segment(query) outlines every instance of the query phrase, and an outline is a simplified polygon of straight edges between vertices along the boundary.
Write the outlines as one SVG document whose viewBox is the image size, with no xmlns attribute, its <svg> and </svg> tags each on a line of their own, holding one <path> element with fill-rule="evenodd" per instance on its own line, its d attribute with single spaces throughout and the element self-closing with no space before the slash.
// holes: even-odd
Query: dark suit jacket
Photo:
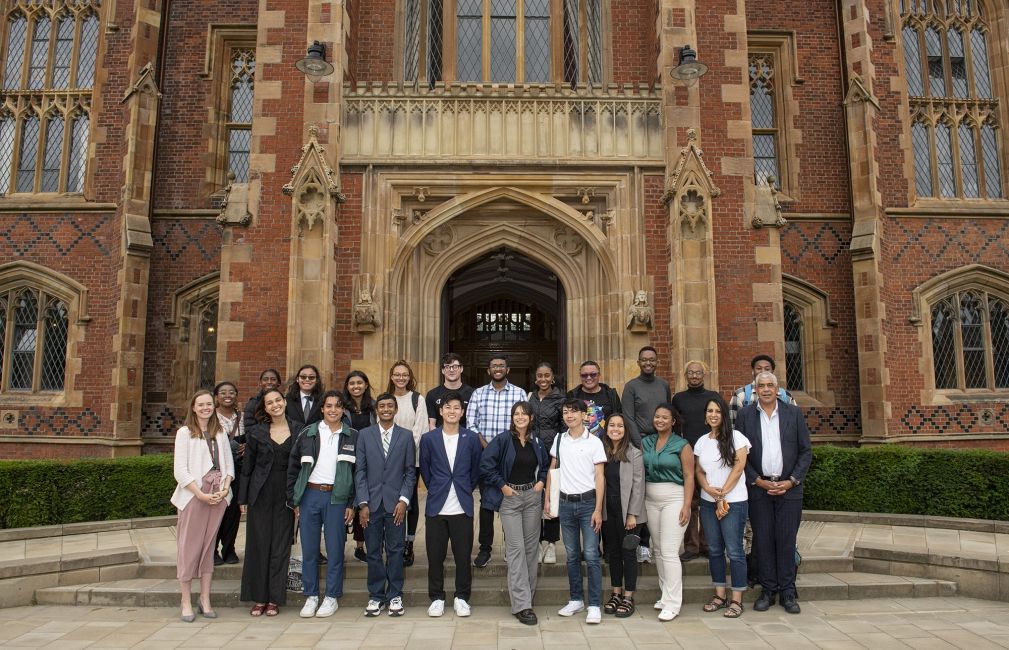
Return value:
<svg viewBox="0 0 1009 650">
<path fill-rule="evenodd" d="M 450 468 L 443 440 L 443 431 L 440 427 L 424 434 L 421 440 L 420 453 L 420 471 L 428 491 L 425 509 L 426 516 L 436 516 L 444 505 L 448 495 L 450 486 L 454 485 L 457 497 L 465 513 L 472 518 L 474 510 L 473 490 L 477 487 L 480 475 L 480 460 L 482 449 L 478 434 L 465 428 L 460 428 L 459 439 L 454 464 L 454 468 Z"/>
<path fill-rule="evenodd" d="M 389 452 L 387 458 L 383 453 L 380 425 L 373 425 L 362 430 L 358 434 L 355 477 L 356 487 L 356 504 L 366 503 L 373 512 L 381 508 L 388 513 L 392 513 L 400 497 L 411 498 L 416 480 L 415 457 L 415 445 L 411 431 L 398 425 L 393 426 Z"/>
<path fill-rule="evenodd" d="M 303 400 L 299 391 L 296 399 L 287 398 L 286 413 L 289 420 L 296 420 L 302 425 L 298 427 L 299 431 L 308 425 L 323 420 L 321 411 L 323 399 L 321 395 L 313 399 L 312 407 L 309 413 L 305 413 L 302 406 Z"/>
<path fill-rule="evenodd" d="M 287 469 L 289 461 L 289 455 L 277 455 L 270 437 L 270 423 L 260 423 L 246 430 L 246 448 L 239 480 L 238 504 L 254 504 L 268 477 L 274 463 L 279 462 Z M 288 424 L 292 438 L 296 437 L 300 430 L 299 423 L 287 417 Z"/>
<path fill-rule="evenodd" d="M 802 411 L 799 407 L 784 403 L 779 398 L 777 402 L 783 465 L 782 480 L 793 477 L 803 482 L 811 464 L 812 456 L 810 433 Z M 755 402 L 740 411 L 735 423 L 737 429 L 747 437 L 751 444 L 751 449 L 748 454 L 745 470 L 747 486 L 751 485 L 763 474 L 762 465 L 762 444 L 759 402 Z M 803 483 L 785 493 L 785 498 L 801 500 L 803 495 Z M 763 491 L 750 488 L 751 495 Z"/>
</svg>

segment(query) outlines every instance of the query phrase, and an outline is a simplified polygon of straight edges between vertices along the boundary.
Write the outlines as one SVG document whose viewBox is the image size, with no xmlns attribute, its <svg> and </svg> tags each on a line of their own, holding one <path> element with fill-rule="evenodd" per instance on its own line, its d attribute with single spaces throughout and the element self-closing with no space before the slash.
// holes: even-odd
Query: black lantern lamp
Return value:
<svg viewBox="0 0 1009 650">
<path fill-rule="evenodd" d="M 316 40 L 308 48 L 306 57 L 296 62 L 296 68 L 300 71 L 305 74 L 309 81 L 313 82 L 318 82 L 324 77 L 332 74 L 334 70 L 334 66 L 327 61 L 325 55 L 325 45 Z"/>
<path fill-rule="evenodd" d="M 708 66 L 698 61 L 696 51 L 689 45 L 685 45 L 680 49 L 679 56 L 679 65 L 672 69 L 670 73 L 673 78 L 685 82 L 689 85 L 693 83 L 707 72 Z"/>
</svg>

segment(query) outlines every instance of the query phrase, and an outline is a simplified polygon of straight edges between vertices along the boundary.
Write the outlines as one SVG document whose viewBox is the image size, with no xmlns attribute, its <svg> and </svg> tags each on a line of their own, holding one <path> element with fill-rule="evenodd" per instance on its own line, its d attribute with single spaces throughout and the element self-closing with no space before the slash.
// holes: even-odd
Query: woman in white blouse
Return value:
<svg viewBox="0 0 1009 650">
<path fill-rule="evenodd" d="M 185 422 L 176 435 L 174 457 L 174 475 L 178 484 L 170 502 L 178 508 L 177 539 L 177 577 L 180 584 L 182 622 L 195 621 L 191 600 L 191 581 L 198 576 L 200 583 L 199 612 L 206 618 L 218 617 L 210 605 L 211 580 L 214 569 L 213 555 L 218 530 L 225 511 L 232 498 L 230 486 L 234 478 L 234 466 L 229 437 L 217 418 L 212 392 L 203 389 L 196 393 L 191 400 Z"/>
<path fill-rule="evenodd" d="M 398 409 L 394 420 L 395 424 L 412 431 L 417 452 L 415 460 L 419 477 L 419 454 L 421 436 L 429 429 L 428 415 L 425 397 L 416 390 L 417 384 L 412 368 L 405 360 L 399 360 L 390 369 L 387 391 L 396 397 Z M 418 488 L 419 479 L 415 483 L 407 518 L 407 529 L 404 553 L 404 566 L 412 566 L 415 560 L 413 547 L 419 516 Z"/>
</svg>

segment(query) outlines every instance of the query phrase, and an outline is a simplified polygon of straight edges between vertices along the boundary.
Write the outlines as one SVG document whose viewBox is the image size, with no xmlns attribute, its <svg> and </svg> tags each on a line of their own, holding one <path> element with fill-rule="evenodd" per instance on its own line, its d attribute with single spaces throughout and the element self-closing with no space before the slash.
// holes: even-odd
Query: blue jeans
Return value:
<svg viewBox="0 0 1009 650">
<path fill-rule="evenodd" d="M 407 522 L 395 526 L 393 513 L 389 512 L 382 506 L 371 512 L 368 526 L 364 529 L 368 563 L 367 582 L 370 599 L 387 603 L 393 598 L 402 596 L 404 581 L 404 548 Z M 383 547 L 385 552 L 385 559 L 383 562 Z"/>
<path fill-rule="evenodd" d="M 709 548 L 709 566 L 713 585 L 717 587 L 726 587 L 726 572 L 725 557 L 728 553 L 732 587 L 732 591 L 743 591 L 747 589 L 747 564 L 743 544 L 743 534 L 748 513 L 748 501 L 730 502 L 730 509 L 727 515 L 719 521 L 715 513 L 715 503 L 702 499 L 700 506 L 700 518 Z"/>
<path fill-rule="evenodd" d="M 324 529 L 328 561 L 326 577 L 326 597 L 340 598 L 343 594 L 344 560 L 344 547 L 346 539 L 346 526 L 344 522 L 344 515 L 348 504 L 330 504 L 331 492 L 319 490 L 307 487 L 300 503 L 300 530 L 303 558 L 303 568 L 302 572 L 303 592 L 305 596 L 319 596 L 319 573 L 318 564 L 320 549 L 320 540 Z"/>
<path fill-rule="evenodd" d="M 584 601 L 584 595 L 582 582 L 580 557 L 583 547 L 588 577 L 588 606 L 601 606 L 602 585 L 601 566 L 599 550 L 599 536 L 591 527 L 591 517 L 595 507 L 595 501 L 572 502 L 561 500 L 559 506 L 559 517 L 567 559 L 567 567 L 569 583 L 570 600 Z"/>
</svg>

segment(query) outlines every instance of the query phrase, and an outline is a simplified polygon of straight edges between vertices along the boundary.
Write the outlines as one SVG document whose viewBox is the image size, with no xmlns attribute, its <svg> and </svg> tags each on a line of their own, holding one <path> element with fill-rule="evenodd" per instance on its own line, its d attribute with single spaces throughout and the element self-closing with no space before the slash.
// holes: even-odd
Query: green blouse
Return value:
<svg viewBox="0 0 1009 650">
<path fill-rule="evenodd" d="M 642 441 L 643 460 L 645 468 L 645 480 L 652 483 L 671 482 L 682 486 L 684 482 L 683 471 L 680 454 L 683 448 L 688 446 L 688 441 L 673 432 L 669 437 L 666 443 L 661 450 L 656 451 L 657 435 L 649 435 L 644 437 Z"/>
</svg>

